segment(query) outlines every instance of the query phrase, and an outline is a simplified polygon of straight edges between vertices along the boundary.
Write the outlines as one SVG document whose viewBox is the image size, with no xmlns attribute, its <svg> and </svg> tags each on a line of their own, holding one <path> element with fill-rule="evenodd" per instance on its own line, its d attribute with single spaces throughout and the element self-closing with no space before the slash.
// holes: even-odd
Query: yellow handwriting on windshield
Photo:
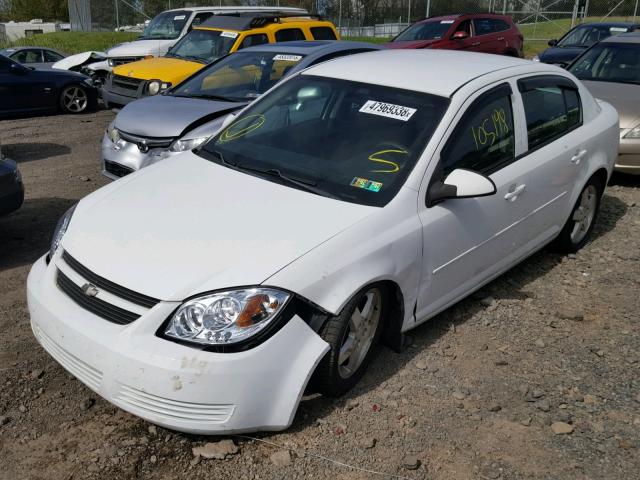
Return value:
<svg viewBox="0 0 640 480">
<path fill-rule="evenodd" d="M 394 173 L 399 171 L 400 167 L 398 163 L 379 157 L 386 154 L 394 153 L 397 154 L 409 155 L 407 151 L 398 149 L 388 149 L 375 152 L 368 157 L 370 161 L 376 162 L 387 165 L 391 168 L 380 170 L 371 170 L 371 172 L 376 173 Z"/>
<path fill-rule="evenodd" d="M 472 127 L 471 129 L 477 151 L 486 145 L 492 146 L 498 139 L 506 135 L 510 132 L 509 126 L 506 120 L 506 114 L 504 109 L 494 109 L 490 116 L 491 117 L 484 118 L 478 127 Z"/>
<path fill-rule="evenodd" d="M 249 115 L 239 120 L 227 127 L 220 136 L 219 141 L 222 143 L 231 141 L 243 136 L 261 127 L 266 120 L 263 114 L 255 114 L 253 115 Z"/>
</svg>

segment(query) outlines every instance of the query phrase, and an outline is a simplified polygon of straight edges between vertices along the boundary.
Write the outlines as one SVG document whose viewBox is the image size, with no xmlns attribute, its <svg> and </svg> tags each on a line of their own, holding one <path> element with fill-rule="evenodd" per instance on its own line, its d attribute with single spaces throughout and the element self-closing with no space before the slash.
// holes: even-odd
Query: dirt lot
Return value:
<svg viewBox="0 0 640 480">
<path fill-rule="evenodd" d="M 253 435 L 259 440 L 231 436 L 225 443 L 210 447 L 226 460 L 195 457 L 192 449 L 220 439 L 184 435 L 155 427 L 106 403 L 68 374 L 41 349 L 31 334 L 24 287 L 31 262 L 45 252 L 57 218 L 79 198 L 108 182 L 99 173 L 99 140 L 113 113 L 103 112 L 78 117 L 58 116 L 0 122 L 0 138 L 7 153 L 20 163 L 27 190 L 26 204 L 19 212 L 0 220 L 0 479 L 145 478 L 236 479 L 312 478 L 359 479 L 394 477 L 441 479 L 640 479 L 640 472 L 640 178 L 616 177 L 607 191 L 593 242 L 576 256 L 564 257 L 544 250 L 465 301 L 412 332 L 414 345 L 401 355 L 382 349 L 359 387 L 340 400 L 309 398 L 302 403 L 292 427 L 285 433 Z"/>
</svg>

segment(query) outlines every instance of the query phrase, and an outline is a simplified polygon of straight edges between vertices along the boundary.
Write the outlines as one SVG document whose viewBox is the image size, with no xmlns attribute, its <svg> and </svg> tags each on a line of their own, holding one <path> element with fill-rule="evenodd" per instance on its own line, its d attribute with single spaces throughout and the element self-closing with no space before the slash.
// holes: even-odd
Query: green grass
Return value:
<svg viewBox="0 0 640 480">
<path fill-rule="evenodd" d="M 37 46 L 53 48 L 68 54 L 73 54 L 92 50 L 95 51 L 104 51 L 118 43 L 134 40 L 140 34 L 125 32 L 55 32 L 53 33 L 40 34 L 27 38 L 23 38 L 13 42 L 6 43 L 0 42 L 0 48 L 5 48 L 15 46 Z"/>
</svg>

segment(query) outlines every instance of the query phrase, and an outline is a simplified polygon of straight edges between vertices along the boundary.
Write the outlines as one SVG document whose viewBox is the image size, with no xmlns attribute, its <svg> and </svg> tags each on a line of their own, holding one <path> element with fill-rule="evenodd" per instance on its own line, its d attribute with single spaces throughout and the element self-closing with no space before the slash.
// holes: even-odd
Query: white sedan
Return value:
<svg viewBox="0 0 640 480">
<path fill-rule="evenodd" d="M 340 396 L 359 382 L 380 341 L 400 351 L 406 332 L 444 310 L 552 241 L 564 251 L 575 252 L 588 241 L 618 149 L 618 115 L 610 105 L 596 101 L 570 73 L 552 66 L 499 56 L 445 51 L 407 50 L 369 53 L 316 65 L 280 84 L 244 110 L 201 147 L 135 173 L 89 195 L 63 216 L 56 230 L 49 253 L 34 264 L 27 283 L 32 328 L 39 342 L 60 364 L 108 401 L 153 423 L 181 431 L 211 434 L 288 428 L 304 390 Z"/>
</svg>

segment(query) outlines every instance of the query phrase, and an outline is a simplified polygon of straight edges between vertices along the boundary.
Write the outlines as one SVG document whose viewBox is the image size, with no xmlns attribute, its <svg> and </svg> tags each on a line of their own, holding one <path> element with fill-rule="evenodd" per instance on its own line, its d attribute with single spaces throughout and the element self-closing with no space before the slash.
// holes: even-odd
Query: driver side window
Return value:
<svg viewBox="0 0 640 480">
<path fill-rule="evenodd" d="M 515 157 L 515 143 L 513 117 L 511 103 L 511 87 L 507 84 L 503 84 L 487 92 L 473 103 L 461 120 L 442 151 L 441 160 L 445 177 L 453 170 L 461 168 L 487 175 L 514 161 Z"/>
</svg>

